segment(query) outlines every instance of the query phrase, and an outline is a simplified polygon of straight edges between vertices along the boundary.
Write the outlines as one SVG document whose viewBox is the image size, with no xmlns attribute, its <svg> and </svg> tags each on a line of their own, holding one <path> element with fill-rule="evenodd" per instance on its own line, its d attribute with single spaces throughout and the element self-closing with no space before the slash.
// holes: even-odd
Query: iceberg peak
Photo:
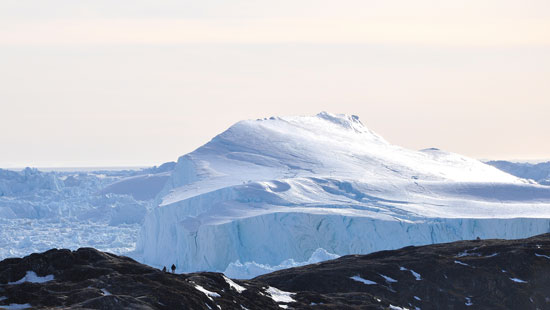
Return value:
<svg viewBox="0 0 550 310">
<path fill-rule="evenodd" d="M 351 129 L 360 128 L 364 128 L 364 126 L 359 119 L 358 115 L 336 114 L 329 113 L 324 110 L 316 115 L 317 117 L 331 122 L 341 126 L 345 128 Z"/>
<path fill-rule="evenodd" d="M 422 152 L 408 150 L 391 144 L 362 124 L 358 116 L 323 112 L 311 116 L 291 116 L 273 117 L 256 120 L 245 120 L 238 122 L 193 152 L 179 158 L 168 185 L 159 196 L 162 206 L 208 192 L 253 181 L 266 181 L 300 177 L 311 177 L 328 176 L 335 178 L 358 180 L 420 179 L 436 181 L 446 180 L 468 181 L 517 182 L 517 178 L 475 160 L 447 152 Z"/>
</svg>

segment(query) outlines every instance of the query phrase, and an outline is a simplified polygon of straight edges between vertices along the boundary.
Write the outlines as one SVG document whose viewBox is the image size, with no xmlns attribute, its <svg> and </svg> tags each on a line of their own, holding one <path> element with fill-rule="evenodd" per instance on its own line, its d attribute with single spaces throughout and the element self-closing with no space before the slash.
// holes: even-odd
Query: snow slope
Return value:
<svg viewBox="0 0 550 310">
<path fill-rule="evenodd" d="M 488 161 L 487 164 L 495 167 L 501 170 L 516 176 L 527 179 L 533 180 L 542 185 L 550 185 L 550 162 L 543 162 L 534 164 L 532 163 L 521 162 L 499 161 Z"/>
<path fill-rule="evenodd" d="M 247 262 L 275 266 L 286 260 L 307 261 L 318 248 L 337 255 L 369 252 L 406 246 L 480 237 L 516 238 L 547 232 L 550 226 L 550 188 L 533 184 L 473 159 L 435 149 L 412 151 L 391 144 L 361 124 L 357 116 L 335 115 L 324 112 L 312 117 L 273 117 L 268 119 L 241 121 L 193 152 L 180 157 L 165 187 L 157 197 L 158 207 L 147 215 L 138 240 L 138 250 L 144 262 L 158 266 L 176 264 L 179 271 L 213 270 L 224 271 L 231 264 L 232 276 L 239 277 L 234 267 Z M 251 276 L 247 270 L 242 277 Z"/>
</svg>

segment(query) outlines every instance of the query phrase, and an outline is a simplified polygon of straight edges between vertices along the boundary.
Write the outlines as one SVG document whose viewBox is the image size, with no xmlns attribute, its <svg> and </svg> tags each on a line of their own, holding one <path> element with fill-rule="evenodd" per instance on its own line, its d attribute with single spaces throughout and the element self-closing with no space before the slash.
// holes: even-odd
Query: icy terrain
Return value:
<svg viewBox="0 0 550 310">
<path fill-rule="evenodd" d="M 286 261 L 307 262 L 319 248 L 336 255 L 370 252 L 398 247 L 481 237 L 518 238 L 548 232 L 550 225 L 550 188 L 515 177 L 477 160 L 435 149 L 412 151 L 391 144 L 364 126 L 356 116 L 337 115 L 322 113 L 311 117 L 277 117 L 239 122 L 192 153 L 180 157 L 168 181 L 156 199 L 158 206 L 147 215 L 137 245 L 143 262 L 158 266 L 176 264 L 179 271 L 213 270 L 230 272 L 233 277 L 251 277 L 255 266 L 276 266 Z"/>
<path fill-rule="evenodd" d="M 502 161 L 488 161 L 486 163 L 506 172 L 519 177 L 532 180 L 540 184 L 545 185 L 550 185 L 550 162 L 545 162 L 533 164 L 533 163 L 518 162 Z"/>
<path fill-rule="evenodd" d="M 88 246 L 119 254 L 126 254 L 134 250 L 138 234 L 146 212 L 153 206 L 153 199 L 162 188 L 169 177 L 173 164 L 168 163 L 162 166 L 136 171 L 127 170 L 121 171 L 95 171 L 45 172 L 29 168 L 20 171 L 0 170 L 0 259 L 25 255 L 54 248 L 66 248 L 75 249 L 79 247 Z"/>
<path fill-rule="evenodd" d="M 248 278 L 275 270 L 313 263 L 352 253 L 365 253 L 398 247 L 481 237 L 519 238 L 550 231 L 550 188 L 511 175 L 475 160 L 436 149 L 413 151 L 392 145 L 362 125 L 357 117 L 322 113 L 311 117 L 288 117 L 239 122 L 196 151 L 181 157 L 177 162 L 147 169 L 115 171 L 67 171 L 45 172 L 28 168 L 21 171 L 0 170 L 0 259 L 58 248 L 94 247 L 104 251 L 128 255 L 160 268 L 176 262 L 179 271 L 213 270 L 222 271 L 233 278 Z M 544 165 L 529 167 L 528 175 L 511 172 L 525 178 L 545 177 Z"/>
</svg>

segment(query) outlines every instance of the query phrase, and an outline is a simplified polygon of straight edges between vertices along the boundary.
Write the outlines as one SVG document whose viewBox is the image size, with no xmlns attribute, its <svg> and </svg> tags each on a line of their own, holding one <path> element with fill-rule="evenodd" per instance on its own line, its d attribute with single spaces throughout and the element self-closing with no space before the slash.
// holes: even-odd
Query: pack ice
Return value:
<svg viewBox="0 0 550 310">
<path fill-rule="evenodd" d="M 335 115 L 324 112 L 312 117 L 274 117 L 267 119 L 241 121 L 193 152 L 180 157 L 165 187 L 157 197 L 158 206 L 147 215 L 138 238 L 137 250 L 145 262 L 157 266 L 176 264 L 179 271 L 227 271 L 232 277 L 249 277 L 269 270 L 260 266 L 276 266 L 286 262 L 305 262 L 321 250 L 338 255 L 370 252 L 407 246 L 476 238 L 519 238 L 550 231 L 550 188 L 518 178 L 476 160 L 436 149 L 413 151 L 391 144 L 364 126 L 356 116 Z"/>
<path fill-rule="evenodd" d="M 102 250 L 126 255 L 135 250 L 136 239 L 147 210 L 153 206 L 153 199 L 162 188 L 169 177 L 172 163 L 167 163 L 159 167 L 137 170 L 103 171 L 56 171 L 46 172 L 30 168 L 18 171 L 0 169 L 0 259 L 28 255 L 34 252 L 40 252 L 55 248 L 63 248 L 94 247 Z"/>
</svg>

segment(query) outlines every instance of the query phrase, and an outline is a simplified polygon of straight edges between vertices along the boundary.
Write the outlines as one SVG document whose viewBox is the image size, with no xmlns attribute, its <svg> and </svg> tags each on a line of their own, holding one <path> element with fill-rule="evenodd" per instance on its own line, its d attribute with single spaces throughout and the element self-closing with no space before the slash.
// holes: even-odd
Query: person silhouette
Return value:
<svg viewBox="0 0 550 310">
<path fill-rule="evenodd" d="M 162 270 L 164 272 L 168 271 L 167 270 L 166 266 L 164 266 Z"/>
<path fill-rule="evenodd" d="M 175 273 L 176 267 L 173 263 L 171 267 L 172 273 Z"/>
</svg>

